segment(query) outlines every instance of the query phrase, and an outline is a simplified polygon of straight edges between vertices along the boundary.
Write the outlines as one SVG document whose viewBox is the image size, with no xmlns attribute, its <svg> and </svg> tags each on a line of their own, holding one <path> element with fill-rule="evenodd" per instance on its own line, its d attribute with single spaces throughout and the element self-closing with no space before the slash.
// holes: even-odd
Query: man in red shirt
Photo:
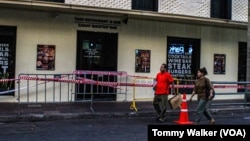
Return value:
<svg viewBox="0 0 250 141">
<path fill-rule="evenodd" d="M 167 70 L 167 65 L 163 63 L 161 66 L 160 71 L 156 76 L 156 83 L 154 88 L 155 92 L 154 94 L 153 105 L 155 110 L 158 115 L 155 121 L 164 122 L 166 114 L 166 108 L 168 101 L 168 95 L 170 94 L 169 90 L 171 83 L 173 88 L 174 88 L 174 80 L 172 76 Z"/>
</svg>

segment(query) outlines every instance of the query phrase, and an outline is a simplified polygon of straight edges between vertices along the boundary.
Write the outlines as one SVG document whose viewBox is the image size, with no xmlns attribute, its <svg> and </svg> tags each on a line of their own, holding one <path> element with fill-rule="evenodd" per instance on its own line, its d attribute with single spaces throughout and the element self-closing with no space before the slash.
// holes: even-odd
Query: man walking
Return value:
<svg viewBox="0 0 250 141">
<path fill-rule="evenodd" d="M 160 72 L 157 73 L 156 78 L 156 83 L 154 87 L 155 92 L 154 94 L 153 105 L 155 110 L 157 114 L 157 116 L 156 121 L 160 122 L 164 122 L 166 115 L 166 108 L 168 101 L 168 95 L 170 94 L 169 90 L 171 83 L 173 88 L 174 88 L 174 80 L 172 76 L 167 70 L 167 65 L 163 63 L 160 68 Z"/>
</svg>

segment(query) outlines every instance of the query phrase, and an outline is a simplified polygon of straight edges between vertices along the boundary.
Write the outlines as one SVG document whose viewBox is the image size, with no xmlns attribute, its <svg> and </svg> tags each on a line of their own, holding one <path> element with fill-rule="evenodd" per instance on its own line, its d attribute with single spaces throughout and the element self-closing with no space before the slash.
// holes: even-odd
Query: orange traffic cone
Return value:
<svg viewBox="0 0 250 141">
<path fill-rule="evenodd" d="M 182 100 L 181 109 L 179 120 L 180 121 L 175 121 L 175 123 L 180 124 L 193 124 L 193 122 L 189 121 L 188 115 L 187 102 L 186 98 L 186 94 L 184 92 Z"/>
</svg>

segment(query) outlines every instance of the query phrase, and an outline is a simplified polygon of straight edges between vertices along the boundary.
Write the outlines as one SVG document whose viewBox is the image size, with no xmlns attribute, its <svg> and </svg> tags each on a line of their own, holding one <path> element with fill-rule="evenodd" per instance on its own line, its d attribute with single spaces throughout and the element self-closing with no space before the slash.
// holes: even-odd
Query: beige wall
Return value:
<svg viewBox="0 0 250 141">
<path fill-rule="evenodd" d="M 150 21 L 133 20 L 129 19 L 129 22 L 127 26 L 123 26 L 122 32 L 119 35 L 119 59 L 118 66 L 119 70 L 127 70 L 128 74 L 147 76 L 151 77 L 155 77 L 156 72 L 159 71 L 159 67 L 161 63 L 166 62 L 166 56 L 167 36 L 171 36 L 192 38 L 196 38 L 201 39 L 201 54 L 200 67 L 205 66 L 207 69 L 209 74 L 208 77 L 213 81 L 237 81 L 238 63 L 238 41 L 246 42 L 247 31 L 243 30 L 232 29 L 216 27 L 204 26 L 191 25 L 174 23 L 166 23 L 162 22 Z M 135 73 L 134 70 L 133 64 L 128 62 L 134 62 L 134 57 L 131 57 L 131 54 L 134 54 L 134 49 L 147 49 L 151 50 L 151 73 Z M 213 75 L 213 54 L 221 54 L 226 54 L 226 75 Z M 131 100 L 130 94 L 134 91 L 130 89 L 128 92 L 128 96 Z M 227 89 L 226 91 L 232 92 L 236 92 L 236 89 Z M 225 89 L 218 89 L 217 92 L 225 92 Z M 230 96 L 230 98 L 235 97 L 233 98 L 243 97 L 241 96 Z M 141 97 L 141 92 L 137 93 L 138 97 Z M 146 91 L 152 94 L 152 91 L 148 90 Z M 226 98 L 224 97 L 218 96 L 217 98 Z M 144 92 L 142 94 L 150 95 Z"/>
<path fill-rule="evenodd" d="M 6 25 L 17 26 L 16 67 L 16 76 L 21 73 L 69 73 L 76 69 L 76 34 L 77 30 L 89 30 L 96 31 L 115 32 L 119 33 L 118 40 L 118 71 L 126 71 L 128 74 L 135 75 L 154 77 L 159 70 L 161 63 L 166 62 L 166 54 L 167 36 L 171 36 L 193 38 L 197 38 L 201 39 L 201 62 L 200 66 L 206 66 L 209 74 L 208 76 L 213 81 L 237 81 L 238 47 L 238 42 L 240 41 L 247 42 L 247 30 L 231 29 L 218 27 L 193 25 L 155 21 L 150 21 L 134 19 L 129 19 L 128 24 L 122 24 L 121 28 L 111 31 L 100 29 L 86 29 L 78 26 L 74 21 L 74 16 L 86 16 L 84 15 L 65 14 L 61 13 L 56 19 L 51 12 L 46 12 L 24 11 L 17 10 L 1 9 L 0 20 L 0 25 Z M 56 62 L 55 71 L 36 71 L 36 48 L 37 44 L 45 44 L 56 45 Z M 147 49 L 151 50 L 151 73 L 135 73 L 134 68 L 135 56 L 134 58 L 135 49 Z M 226 75 L 213 75 L 213 54 L 218 53 L 226 54 Z M 137 91 L 141 98 L 152 98 L 152 92 L 151 88 Z M 0 101 L 16 101 L 16 97 L 0 97 Z M 132 100 L 133 88 L 129 86 L 127 100 Z M 124 96 L 118 96 L 118 101 L 124 100 Z"/>
</svg>

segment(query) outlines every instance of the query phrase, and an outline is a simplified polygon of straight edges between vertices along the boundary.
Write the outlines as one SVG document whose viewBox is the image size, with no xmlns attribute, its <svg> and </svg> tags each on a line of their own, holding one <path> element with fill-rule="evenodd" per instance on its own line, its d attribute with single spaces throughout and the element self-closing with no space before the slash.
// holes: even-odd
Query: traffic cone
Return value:
<svg viewBox="0 0 250 141">
<path fill-rule="evenodd" d="M 183 95 L 181 107 L 181 112 L 180 113 L 179 120 L 177 121 L 175 121 L 175 123 L 180 124 L 193 124 L 193 122 L 189 121 L 188 112 L 187 105 L 186 94 L 184 93 Z"/>
</svg>

